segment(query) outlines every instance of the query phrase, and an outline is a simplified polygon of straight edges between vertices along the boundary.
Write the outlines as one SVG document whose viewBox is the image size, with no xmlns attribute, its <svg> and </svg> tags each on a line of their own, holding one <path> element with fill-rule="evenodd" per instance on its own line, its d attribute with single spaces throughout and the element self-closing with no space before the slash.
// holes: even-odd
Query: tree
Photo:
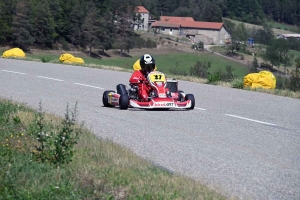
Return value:
<svg viewBox="0 0 300 200">
<path fill-rule="evenodd" d="M 34 42 L 34 37 L 30 34 L 34 31 L 32 24 L 31 24 L 28 16 L 29 12 L 29 5 L 27 1 L 28 0 L 20 0 L 17 4 L 16 10 L 16 14 L 13 18 L 12 29 L 13 35 L 12 33 L 13 39 L 13 40 L 17 46 L 22 48 L 26 48 Z"/>
<path fill-rule="evenodd" d="M 71 26 L 70 26 L 68 30 L 68 34 L 66 36 L 69 41 L 74 45 L 78 45 L 83 44 L 82 37 L 82 24 L 84 23 L 85 15 L 85 6 L 85 1 L 83 0 L 73 0 L 72 6 L 73 4 L 73 8 L 69 13 L 69 17 Z"/>
<path fill-rule="evenodd" d="M 238 41 L 246 41 L 248 38 L 248 30 L 246 28 L 244 23 L 240 23 L 240 25 L 239 23 L 235 29 L 232 34 L 234 38 Z"/>
<path fill-rule="evenodd" d="M 222 12 L 220 8 L 220 6 L 219 8 L 216 4 L 210 3 L 205 3 L 207 4 L 203 7 L 202 12 L 203 12 L 202 19 L 203 21 L 214 22 L 222 22 Z"/>
<path fill-rule="evenodd" d="M 55 30 L 55 26 L 54 21 L 51 14 L 49 5 L 48 0 L 40 0 L 42 1 L 38 1 L 36 5 L 31 5 L 32 7 L 31 12 L 31 22 L 33 26 L 33 32 L 32 34 L 34 38 L 35 42 L 35 44 L 37 44 L 40 46 L 44 46 L 52 48 L 53 42 L 54 44 Z"/>
<path fill-rule="evenodd" d="M 286 40 L 284 39 L 273 39 L 272 41 L 271 39 L 270 45 L 267 46 L 266 51 L 264 57 L 265 60 L 270 61 L 272 68 L 275 64 L 278 68 L 280 65 L 281 64 L 283 64 L 285 68 L 290 65 L 291 56 L 288 54 L 289 50 L 288 44 Z"/>
<path fill-rule="evenodd" d="M 101 34 L 101 33 L 102 19 L 99 15 L 93 3 L 89 3 L 91 4 L 87 5 L 87 15 L 82 26 L 83 35 L 83 39 L 84 45 L 88 47 L 89 51 L 88 51 L 90 56 L 91 54 L 92 48 L 97 47 L 100 45 L 100 41 L 99 37 Z"/>
<path fill-rule="evenodd" d="M 186 17 L 187 17 L 191 16 L 191 12 L 190 9 L 189 9 L 186 7 L 178 7 L 180 8 L 175 9 L 172 14 L 175 16 Z"/>
<path fill-rule="evenodd" d="M 15 13 L 16 5 L 14 1 L 12 1 L 0 0 L 0 40 L 0 44 L 6 43 L 10 41 L 12 39 L 11 37 L 12 29 L 11 31 L 12 26 L 11 25 L 13 21 L 13 14 Z"/>
</svg>

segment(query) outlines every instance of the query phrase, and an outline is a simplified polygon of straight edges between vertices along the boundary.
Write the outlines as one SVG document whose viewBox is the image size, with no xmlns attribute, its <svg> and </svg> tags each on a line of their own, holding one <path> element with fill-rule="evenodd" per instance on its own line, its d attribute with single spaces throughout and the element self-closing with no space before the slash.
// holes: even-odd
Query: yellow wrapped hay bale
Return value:
<svg viewBox="0 0 300 200">
<path fill-rule="evenodd" d="M 73 64 L 72 63 L 84 64 L 84 60 L 82 58 L 76 57 L 75 57 L 71 54 L 65 53 L 67 54 L 62 54 L 59 59 L 60 61 L 60 62 Z"/>
<path fill-rule="evenodd" d="M 244 87 L 251 87 L 252 89 L 257 88 L 272 89 L 276 88 L 276 78 L 271 72 L 267 71 L 262 71 L 258 73 L 251 73 L 245 76 L 244 79 Z"/>
<path fill-rule="evenodd" d="M 19 48 L 13 48 L 9 50 L 8 50 L 3 53 L 3 57 L 5 58 L 12 57 L 24 57 L 26 56 L 24 52 L 24 51 Z"/>
</svg>

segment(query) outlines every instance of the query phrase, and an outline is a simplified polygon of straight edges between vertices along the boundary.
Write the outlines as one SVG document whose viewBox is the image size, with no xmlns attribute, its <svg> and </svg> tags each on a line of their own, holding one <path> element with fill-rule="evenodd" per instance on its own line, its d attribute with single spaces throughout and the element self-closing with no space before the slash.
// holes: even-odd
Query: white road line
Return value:
<svg viewBox="0 0 300 200">
<path fill-rule="evenodd" d="M 18 74 L 23 74 L 21 75 L 25 74 L 27 73 L 24 73 L 18 72 L 6 70 L 2 70 L 0 71 L 6 72 Z"/>
<path fill-rule="evenodd" d="M 53 78 L 41 76 L 37 76 L 38 78 L 42 78 L 56 81 L 64 81 L 62 80 Z"/>
<path fill-rule="evenodd" d="M 205 110 L 207 109 L 196 107 L 193 108 L 196 109 L 201 110 Z"/>
<path fill-rule="evenodd" d="M 269 125 L 276 126 L 276 124 L 274 124 L 270 123 L 257 120 L 252 119 L 239 116 L 228 114 L 224 114 L 224 115 L 237 118 L 246 120 L 259 123 Z"/>
<path fill-rule="evenodd" d="M 105 89 L 103 88 L 90 85 L 83 84 L 79 83 L 74 83 L 74 84 L 88 87 L 100 89 Z"/>
</svg>

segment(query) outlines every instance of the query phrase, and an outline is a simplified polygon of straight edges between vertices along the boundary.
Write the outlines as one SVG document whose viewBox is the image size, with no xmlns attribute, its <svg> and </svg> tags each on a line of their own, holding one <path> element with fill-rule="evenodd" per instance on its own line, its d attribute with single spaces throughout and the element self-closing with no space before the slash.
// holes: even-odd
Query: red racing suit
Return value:
<svg viewBox="0 0 300 200">
<path fill-rule="evenodd" d="M 144 74 L 140 71 L 142 70 L 136 70 L 132 75 L 129 81 L 132 84 L 137 84 L 138 86 L 138 96 L 141 100 L 146 101 L 148 101 L 148 97 L 150 92 L 151 92 L 152 88 L 151 87 L 148 83 L 148 81 Z"/>
</svg>

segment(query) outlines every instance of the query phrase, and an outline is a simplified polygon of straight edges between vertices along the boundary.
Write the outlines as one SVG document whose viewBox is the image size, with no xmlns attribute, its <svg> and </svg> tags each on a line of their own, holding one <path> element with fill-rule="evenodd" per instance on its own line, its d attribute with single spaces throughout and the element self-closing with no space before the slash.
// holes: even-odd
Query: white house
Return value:
<svg viewBox="0 0 300 200">
<path fill-rule="evenodd" d="M 149 18 L 149 12 L 145 7 L 141 6 L 137 6 L 135 10 L 137 18 L 137 19 L 134 24 L 134 30 L 143 30 L 147 31 L 148 30 Z"/>
</svg>

